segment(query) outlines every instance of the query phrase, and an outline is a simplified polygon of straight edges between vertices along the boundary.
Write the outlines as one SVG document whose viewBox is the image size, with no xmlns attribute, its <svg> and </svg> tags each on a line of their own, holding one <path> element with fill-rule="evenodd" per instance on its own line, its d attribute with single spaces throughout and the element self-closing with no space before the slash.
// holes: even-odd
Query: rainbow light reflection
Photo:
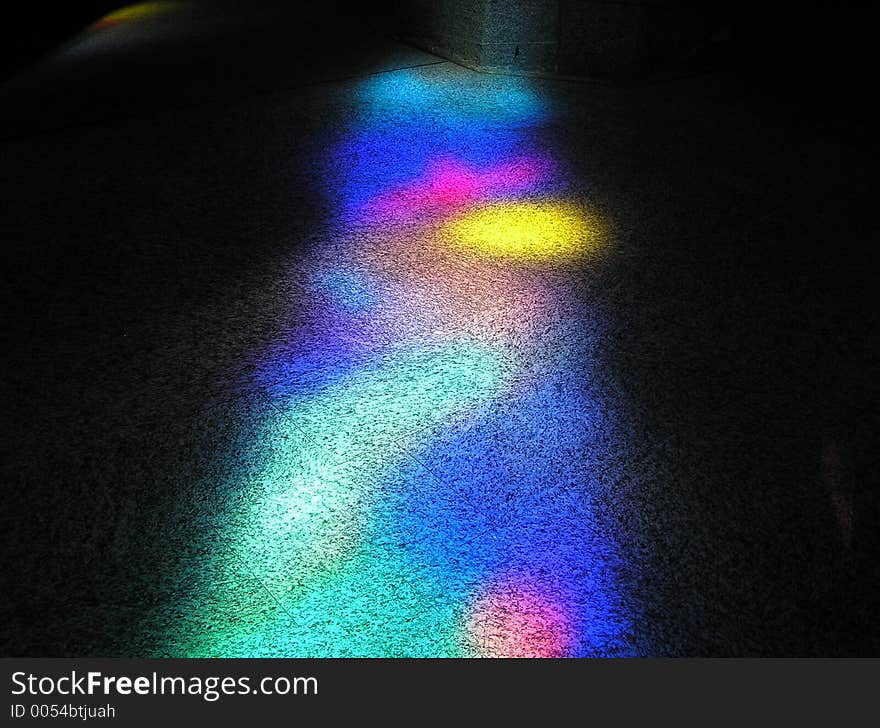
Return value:
<svg viewBox="0 0 880 728">
<path fill-rule="evenodd" d="M 380 73 L 347 89 L 358 110 L 345 138 L 331 146 L 325 164 L 326 195 L 338 212 L 325 239 L 294 264 L 296 281 L 282 311 L 276 341 L 257 361 L 253 381 L 271 404 L 252 416 L 261 422 L 245 451 L 235 451 L 224 494 L 205 526 L 203 578 L 181 592 L 177 612 L 186 616 L 160 653 L 190 656 L 422 656 L 557 657 L 632 653 L 626 638 L 632 622 L 616 576 L 624 569 L 618 543 L 595 506 L 619 475 L 612 463 L 622 440 L 597 388 L 585 377 L 602 325 L 581 302 L 569 265 L 603 250 L 607 229 L 583 203 L 567 196 L 562 166 L 545 151 L 542 136 L 552 112 L 523 79 L 481 76 L 448 66 Z"/>
<path fill-rule="evenodd" d="M 447 230 L 453 242 L 476 252 L 489 255 L 527 259 L 542 259 L 576 257 L 595 251 L 601 239 L 599 225 L 585 211 L 570 203 L 539 201 L 514 201 L 477 206 L 448 223 Z"/>
<path fill-rule="evenodd" d="M 147 18 L 160 16 L 172 12 L 180 7 L 182 3 L 168 0 L 160 1 L 154 2 L 146 2 L 134 4 L 120 8 L 104 16 L 89 26 L 89 30 L 98 30 L 113 26 L 137 21 Z"/>
<path fill-rule="evenodd" d="M 527 582 L 495 585 L 479 596 L 469 610 L 467 633 L 470 649 L 479 657 L 531 658 L 560 658 L 569 655 L 575 643 L 571 621 L 567 614 L 567 609 L 555 601 L 552 595 L 545 594 Z"/>
<path fill-rule="evenodd" d="M 536 188 L 551 175 L 552 165 L 549 159 L 532 156 L 507 161 L 484 168 L 473 168 L 455 158 L 443 158 L 433 161 L 419 180 L 398 186 L 378 197 L 365 206 L 364 219 L 369 224 L 398 223 L 446 214 L 467 207 L 480 200 L 527 192 Z"/>
</svg>

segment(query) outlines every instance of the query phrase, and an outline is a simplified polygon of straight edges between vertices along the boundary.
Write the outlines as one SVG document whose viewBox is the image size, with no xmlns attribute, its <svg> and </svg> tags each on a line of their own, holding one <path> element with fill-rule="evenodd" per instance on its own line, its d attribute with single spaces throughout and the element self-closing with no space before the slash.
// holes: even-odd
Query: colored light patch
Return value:
<svg viewBox="0 0 880 728">
<path fill-rule="evenodd" d="M 541 120 L 546 114 L 545 104 L 528 82 L 514 78 L 494 78 L 474 86 L 464 86 L 458 77 L 455 84 L 450 84 L 432 68 L 415 68 L 374 75 L 365 80 L 358 90 L 358 98 L 367 107 L 396 108 L 412 116 L 430 115 L 432 122 L 445 124 L 452 120 L 464 120 L 485 123 L 518 123 Z"/>
<path fill-rule="evenodd" d="M 339 269 L 329 270 L 317 275 L 317 285 L 318 289 L 330 295 L 336 305 L 351 313 L 358 313 L 366 311 L 376 305 L 378 298 L 370 283 L 364 275 L 358 271 Z"/>
<path fill-rule="evenodd" d="M 576 259 L 601 247 L 605 226 L 575 202 L 563 201 L 567 184 L 556 162 L 539 151 L 554 145 L 538 126 L 550 116 L 544 100 L 522 79 L 474 76 L 446 64 L 374 75 L 353 84 L 344 134 L 314 143 L 320 190 L 327 197 L 328 227 L 277 295 L 280 333 L 258 365 L 255 380 L 269 399 L 266 429 L 249 431 L 247 445 L 234 451 L 235 471 L 222 475 L 228 496 L 205 521 L 205 534 L 195 545 L 211 569 L 200 577 L 196 566 L 187 575 L 219 583 L 182 600 L 177 610 L 187 618 L 177 650 L 190 656 L 385 657 L 576 657 L 620 654 L 633 620 L 617 580 L 623 556 L 597 505 L 610 497 L 605 484 L 619 483 L 609 410 L 599 390 L 585 393 L 585 382 L 592 379 L 593 325 L 563 266 L 499 264 L 499 260 L 560 261 Z M 237 574 L 237 592 L 227 588 L 229 574 Z"/>
<path fill-rule="evenodd" d="M 148 2 L 135 4 L 121 8 L 106 15 L 90 26 L 90 30 L 96 30 L 149 17 L 153 17 L 167 13 L 177 8 L 181 4 L 177 2 Z"/>
<path fill-rule="evenodd" d="M 284 406 L 284 414 L 269 421 L 266 440 L 255 441 L 252 454 L 240 459 L 261 461 L 262 466 L 234 477 L 227 501 L 208 530 L 212 541 L 217 533 L 228 546 L 228 554 L 210 549 L 216 572 L 231 571 L 244 564 L 261 587 L 251 594 L 252 606 L 265 620 L 242 631 L 235 620 L 239 607 L 219 594 L 211 605 L 201 604 L 197 589 L 194 603 L 181 603 L 179 610 L 196 629 L 186 640 L 186 656 L 251 656 L 270 653 L 273 644 L 286 655 L 385 655 L 389 634 L 352 621 L 364 601 L 386 605 L 374 620 L 403 624 L 411 619 L 406 603 L 387 597 L 400 575 L 392 570 L 385 579 L 376 577 L 380 570 L 391 568 L 386 555 L 374 553 L 364 541 L 364 530 L 383 495 L 384 474 L 402 457 L 402 447 L 424 427 L 443 425 L 497 394 L 506 366 L 494 350 L 470 342 L 415 351 L 400 351 L 388 360 L 353 374 L 349 381 L 336 381 L 310 397 Z"/>
<path fill-rule="evenodd" d="M 467 620 L 466 640 L 474 656 L 494 658 L 559 658 L 569 656 L 573 648 L 574 638 L 566 610 L 549 595 L 527 583 L 514 583 L 495 587 L 476 599 Z"/>
<path fill-rule="evenodd" d="M 374 462 L 381 454 L 374 448 L 398 444 L 432 423 L 440 423 L 498 393 L 509 374 L 511 365 L 502 353 L 477 343 L 454 343 L 449 345 L 385 352 L 380 360 L 359 371 L 353 371 L 315 392 L 312 398 L 294 407 L 291 413 L 314 441 L 328 451 L 351 457 L 362 464 Z"/>
<path fill-rule="evenodd" d="M 506 159 L 543 158 L 533 152 L 534 140 L 527 127 L 499 127 L 488 136 L 480 125 L 463 119 L 452 118 L 445 120 L 449 126 L 432 134 L 424 134 L 424 123 L 401 120 L 376 128 L 369 126 L 358 129 L 335 146 L 323 185 L 325 194 L 339 206 L 343 218 L 353 217 L 360 223 L 366 207 L 382 196 L 423 181 L 438 160 L 451 160 L 468 167 L 470 172 L 490 169 Z M 547 180 L 542 183 L 542 194 L 550 194 L 546 188 Z"/>
<path fill-rule="evenodd" d="M 413 110 L 438 105 L 442 99 L 440 87 L 432 82 L 418 69 L 402 69 L 396 72 L 379 74 L 367 78 L 359 87 L 358 94 L 360 100 L 370 105 L 374 104 L 384 108 L 395 107 Z"/>
<path fill-rule="evenodd" d="M 240 483 L 235 495 L 235 505 L 219 518 L 218 527 L 235 553 L 248 564 L 253 574 L 282 601 L 292 595 L 300 595 L 303 589 L 333 572 L 353 550 L 361 536 L 365 514 L 363 502 L 369 481 L 342 456 L 312 442 L 306 434 L 293 431 L 279 444 L 266 442 L 263 449 L 270 450 L 264 469 Z"/>
<path fill-rule="evenodd" d="M 458 217 L 446 226 L 446 231 L 454 244 L 484 255 L 532 260 L 560 259 L 581 257 L 598 249 L 602 240 L 601 227 L 597 220 L 577 205 L 559 202 L 501 202 L 478 207 Z"/>
<path fill-rule="evenodd" d="M 472 167 L 455 158 L 442 158 L 429 164 L 425 174 L 418 180 L 396 187 L 366 205 L 365 216 L 367 222 L 402 222 L 450 212 L 477 201 L 533 190 L 549 177 L 552 166 L 548 159 L 536 156 L 512 159 L 480 169 Z"/>
<path fill-rule="evenodd" d="M 324 158 L 327 162 L 323 185 L 328 196 L 338 207 L 339 218 L 363 223 L 364 207 L 396 187 L 410 185 L 428 170 L 432 162 L 442 157 L 455 157 L 465 164 L 490 167 L 507 157 L 522 154 L 532 148 L 535 139 L 534 128 L 546 120 L 550 111 L 544 99 L 523 79 L 495 77 L 474 79 L 442 65 L 377 74 L 360 82 L 355 90 L 357 105 L 356 122 L 346 136 Z M 441 186 L 440 198 L 472 201 L 479 199 L 462 190 L 458 180 Z M 402 202 L 397 213 L 406 218 L 409 202 Z M 411 214 L 417 214 L 425 202 L 418 202 Z M 519 172 L 511 170 L 511 178 L 515 178 Z"/>
<path fill-rule="evenodd" d="M 632 628 L 632 611 L 617 576 L 626 563 L 613 531 L 598 513 L 595 504 L 615 496 L 608 484 L 621 482 L 627 476 L 618 452 L 622 444 L 600 391 L 584 392 L 581 375 L 567 375 L 564 369 L 552 371 L 530 396 L 520 387 L 478 419 L 463 421 L 447 432 L 436 434 L 415 457 L 443 483 L 439 491 L 424 488 L 401 494 L 395 526 L 410 535 L 406 554 L 426 591 L 432 589 L 431 604 L 471 604 L 475 590 L 496 574 L 528 574 L 540 577 L 540 590 L 565 604 L 564 617 L 574 641 L 568 654 L 579 657 L 629 654 L 625 636 Z M 582 340 L 576 352 L 557 363 L 589 367 L 580 352 L 591 345 Z M 459 612 L 457 639 L 463 647 L 472 643 L 463 639 Z"/>
</svg>

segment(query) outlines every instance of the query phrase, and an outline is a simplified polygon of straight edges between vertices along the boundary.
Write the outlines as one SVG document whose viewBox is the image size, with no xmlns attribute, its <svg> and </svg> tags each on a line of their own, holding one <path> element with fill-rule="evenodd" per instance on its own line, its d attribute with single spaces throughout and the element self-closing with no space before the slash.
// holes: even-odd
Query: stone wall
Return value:
<svg viewBox="0 0 880 728">
<path fill-rule="evenodd" d="M 650 75 L 673 67 L 678 68 L 697 63 L 714 47 L 727 41 L 730 15 L 723 3 L 717 6 L 659 0 L 612 1 L 608 0 L 399 0 L 400 24 L 404 36 L 421 46 L 456 61 L 481 70 L 514 73 L 620 79 Z"/>
</svg>

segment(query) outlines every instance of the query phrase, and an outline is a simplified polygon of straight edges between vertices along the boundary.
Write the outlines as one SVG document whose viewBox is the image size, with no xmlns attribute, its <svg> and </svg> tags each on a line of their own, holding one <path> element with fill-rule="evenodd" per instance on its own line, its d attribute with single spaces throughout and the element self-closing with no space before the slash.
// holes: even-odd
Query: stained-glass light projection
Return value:
<svg viewBox="0 0 880 728">
<path fill-rule="evenodd" d="M 251 362 L 259 402 L 250 443 L 230 454 L 228 482 L 211 486 L 222 494 L 194 552 L 210 555 L 200 582 L 190 571 L 176 611 L 186 616 L 164 653 L 192 656 L 372 656 L 559 657 L 627 653 L 626 633 L 632 622 L 617 579 L 623 561 L 617 536 L 595 507 L 615 479 L 621 437 L 591 373 L 602 325 L 580 295 L 572 266 L 603 252 L 609 230 L 585 201 L 566 191 L 565 164 L 552 154 L 552 111 L 523 79 L 484 76 L 442 65 L 383 74 L 340 86 L 336 93 L 356 110 L 343 137 L 321 147 L 324 193 L 332 208 L 321 239 L 284 269 L 275 342 Z"/>
<path fill-rule="evenodd" d="M 98 30 L 143 19 L 165 15 L 179 8 L 182 3 L 173 1 L 158 1 L 156 2 L 147 2 L 134 4 L 120 8 L 104 16 L 90 26 L 89 30 Z"/>
<path fill-rule="evenodd" d="M 506 201 L 476 207 L 462 214 L 448 224 L 447 230 L 453 242 L 473 251 L 490 255 L 526 259 L 546 259 L 579 257 L 595 251 L 602 240 L 601 227 L 597 219 L 576 205 L 562 202 Z"/>
<path fill-rule="evenodd" d="M 472 167 L 454 158 L 442 158 L 430 161 L 427 168 L 418 180 L 394 187 L 365 206 L 364 215 L 366 221 L 373 223 L 392 223 L 420 220 L 464 209 L 481 200 L 539 189 L 539 185 L 550 177 L 552 162 L 546 158 L 531 156 L 511 159 L 485 167 Z"/>
<path fill-rule="evenodd" d="M 572 622 L 565 605 L 559 603 L 554 593 L 545 593 L 531 584 L 514 582 L 506 584 L 491 585 L 484 593 L 480 594 L 469 607 L 467 619 L 467 639 L 470 648 L 476 656 L 487 657 L 532 658 L 538 657 L 557 658 L 569 656 L 574 646 L 575 640 Z"/>
</svg>

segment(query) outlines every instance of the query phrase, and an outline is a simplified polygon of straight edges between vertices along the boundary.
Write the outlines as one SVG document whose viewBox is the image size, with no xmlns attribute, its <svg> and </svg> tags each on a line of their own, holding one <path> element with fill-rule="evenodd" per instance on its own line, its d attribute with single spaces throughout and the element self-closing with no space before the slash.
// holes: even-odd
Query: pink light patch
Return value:
<svg viewBox="0 0 880 728">
<path fill-rule="evenodd" d="M 364 215 L 366 223 L 399 223 L 452 212 L 477 201 L 524 191 L 547 179 L 551 171 L 551 161 L 538 157 L 531 156 L 506 161 L 483 170 L 474 170 L 453 158 L 442 158 L 429 165 L 421 179 L 392 189 L 376 198 L 365 206 Z"/>
<path fill-rule="evenodd" d="M 466 642 L 475 656 L 493 658 L 560 658 L 572 655 L 574 640 L 573 630 L 565 609 L 548 595 L 530 585 L 519 583 L 494 588 L 481 596 L 474 602 L 467 620 Z"/>
</svg>

